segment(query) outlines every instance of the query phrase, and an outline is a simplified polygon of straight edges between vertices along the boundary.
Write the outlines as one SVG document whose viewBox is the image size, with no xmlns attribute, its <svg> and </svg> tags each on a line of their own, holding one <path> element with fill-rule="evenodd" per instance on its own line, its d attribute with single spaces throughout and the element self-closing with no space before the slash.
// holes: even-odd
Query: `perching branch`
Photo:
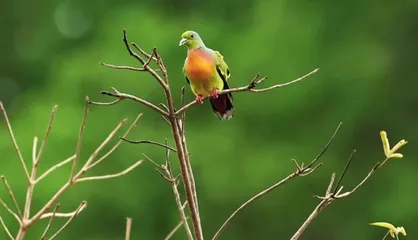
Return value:
<svg viewBox="0 0 418 240">
<path fill-rule="evenodd" d="M 263 77 L 259 79 L 259 74 L 256 75 L 250 82 L 247 86 L 232 88 L 220 91 L 218 91 L 218 95 L 220 95 L 235 92 L 246 92 L 244 91 L 253 92 L 264 92 L 279 88 L 285 87 L 303 80 L 313 74 L 320 70 L 318 68 L 308 73 L 303 76 L 288 82 L 281 84 L 274 85 L 269 87 L 258 89 L 254 88 L 259 84 L 263 82 L 263 81 L 267 79 L 267 77 Z M 175 112 L 177 116 L 192 106 L 196 104 L 196 100 L 192 101 Z M 204 100 L 208 98 L 208 96 L 205 97 L 201 99 Z"/>
<path fill-rule="evenodd" d="M 123 42 L 129 54 L 139 62 L 142 68 L 127 66 L 121 66 L 105 63 L 100 64 L 111 68 L 143 72 L 147 72 L 158 82 L 165 94 L 166 100 L 166 104 L 160 104 L 161 108 L 143 99 L 128 93 L 122 93 L 112 87 L 114 92 L 102 91 L 101 94 L 117 98 L 111 102 L 89 102 L 92 104 L 103 106 L 113 105 L 125 99 L 129 99 L 137 102 L 161 114 L 163 118 L 170 125 L 175 144 L 175 148 L 179 160 L 181 173 L 193 225 L 195 237 L 199 240 L 203 240 L 203 233 L 200 219 L 197 195 L 196 189 L 185 136 L 185 111 L 189 109 L 192 105 L 196 105 L 194 101 L 184 105 L 184 89 L 182 96 L 182 105 L 177 111 L 174 102 L 170 86 L 167 71 L 162 59 L 156 48 L 153 48 L 151 53 L 148 53 L 134 43 L 129 44 L 126 30 L 123 30 Z M 263 92 L 287 86 L 300 81 L 318 71 L 316 68 L 315 70 L 299 78 L 289 82 L 259 89 L 254 88 L 259 84 L 266 79 L 266 77 L 260 78 L 258 74 L 247 86 L 239 87 L 221 91 L 217 94 L 225 94 L 231 92 L 241 92 L 245 91 L 254 92 Z M 158 66 L 158 70 L 150 67 L 152 60 Z M 131 45 L 139 51 L 139 54 L 132 50 Z M 314 168 L 306 167 L 306 169 L 312 170 Z M 159 173 L 166 177 L 163 172 Z"/>
<path fill-rule="evenodd" d="M 67 222 L 49 239 L 53 239 L 64 230 L 73 219 L 76 216 L 87 206 L 87 202 L 83 201 L 76 211 L 68 213 L 61 213 L 57 212 L 57 206 L 53 213 L 46 213 L 58 199 L 74 184 L 81 181 L 108 179 L 123 176 L 141 164 L 142 160 L 135 163 L 128 168 L 118 173 L 100 176 L 84 177 L 87 171 L 101 162 L 113 153 L 121 143 L 120 139 L 107 153 L 102 156 L 99 160 L 95 161 L 97 156 L 100 152 L 111 140 L 115 138 L 118 131 L 124 124 L 126 120 L 121 121 L 118 125 L 90 156 L 84 164 L 82 168 L 78 170 L 77 165 L 80 157 L 83 135 L 86 124 L 88 109 L 86 104 L 77 144 L 75 154 L 50 168 L 37 178 L 37 171 L 47 143 L 49 138 L 57 108 L 57 105 L 53 108 L 47 128 L 39 150 L 38 149 L 38 138 L 34 137 L 32 152 L 32 167 L 29 177 L 28 188 L 26 194 L 26 199 L 23 212 L 21 212 L 16 199 L 5 177 L 1 176 L 4 184 L 19 214 L 15 213 L 0 197 L 0 204 L 10 213 L 15 217 L 19 224 L 19 231 L 14 239 L 1 218 L 2 224 L 7 234 L 11 239 L 22 240 L 26 236 L 27 230 L 39 220 L 45 218 L 51 218 L 41 238 L 45 239 L 53 219 L 59 217 L 69 218 Z M 50 199 L 41 209 L 31 216 L 31 205 L 33 201 L 34 189 L 36 184 L 60 167 L 72 161 L 71 177 L 68 180 Z M 8 129 L 20 161 L 25 169 L 24 162 L 15 138 L 5 109 L 0 101 L 0 108 L 5 118 Z M 135 120 L 124 135 L 124 138 L 132 130 L 141 115 L 141 113 Z M 85 103 L 89 103 L 88 97 Z"/>
<path fill-rule="evenodd" d="M 316 197 L 321 200 L 321 201 L 301 226 L 292 237 L 291 240 L 295 240 L 299 239 L 306 229 L 319 214 L 323 210 L 337 199 L 341 199 L 347 197 L 355 192 L 362 186 L 366 183 L 369 178 L 391 158 L 401 158 L 404 156 L 396 151 L 406 144 L 408 142 L 404 140 L 399 141 L 392 149 L 390 149 L 388 140 L 385 131 L 381 131 L 382 143 L 386 157 L 383 163 L 377 162 L 364 179 L 359 183 L 351 190 L 341 194 L 343 186 L 339 187 L 343 179 L 343 178 L 348 170 L 349 166 L 352 162 L 352 160 L 356 151 L 354 150 L 350 156 L 344 169 L 336 185 L 334 187 L 335 173 L 332 174 L 331 179 L 324 196 L 314 196 Z"/>
<path fill-rule="evenodd" d="M 301 176 L 307 176 L 313 172 L 322 165 L 322 163 L 316 164 L 318 165 L 313 166 L 317 161 L 326 151 L 329 147 L 333 141 L 337 133 L 340 128 L 342 123 L 340 123 L 329 140 L 328 142 L 322 150 L 320 154 L 316 157 L 314 159 L 310 164 L 304 167 L 302 162 L 301 166 L 294 160 L 293 160 L 296 166 L 296 170 L 292 173 L 280 181 L 266 189 L 260 192 L 248 200 L 244 203 L 232 213 L 215 234 L 212 240 L 218 239 L 223 230 L 227 227 L 230 221 L 241 211 L 246 208 L 249 204 L 258 199 L 264 196 L 280 186 L 294 178 Z"/>
</svg>

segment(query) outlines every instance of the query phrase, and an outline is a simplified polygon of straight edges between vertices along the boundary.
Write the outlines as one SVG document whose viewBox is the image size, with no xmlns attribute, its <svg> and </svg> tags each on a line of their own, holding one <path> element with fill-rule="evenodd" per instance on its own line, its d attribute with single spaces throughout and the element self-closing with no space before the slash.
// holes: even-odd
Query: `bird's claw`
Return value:
<svg viewBox="0 0 418 240">
<path fill-rule="evenodd" d="M 195 98 L 196 104 L 202 104 L 203 102 L 203 97 L 200 95 L 196 96 L 196 100 Z"/>
<path fill-rule="evenodd" d="M 218 97 L 218 90 L 216 89 L 214 89 L 211 94 L 211 95 L 213 99 L 217 99 Z"/>
</svg>

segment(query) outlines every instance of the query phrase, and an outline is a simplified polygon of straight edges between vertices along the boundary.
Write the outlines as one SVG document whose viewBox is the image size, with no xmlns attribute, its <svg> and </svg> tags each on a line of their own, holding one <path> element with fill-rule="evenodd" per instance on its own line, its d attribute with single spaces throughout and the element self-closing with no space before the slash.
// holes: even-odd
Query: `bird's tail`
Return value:
<svg viewBox="0 0 418 240">
<path fill-rule="evenodd" d="M 210 98 L 210 102 L 213 110 L 220 120 L 231 119 L 234 115 L 234 111 L 232 94 L 230 93 L 226 93 L 228 94 L 219 95 L 218 98 L 214 99 L 215 98 Z M 228 89 L 229 88 L 227 84 L 224 84 L 224 89 Z"/>
</svg>

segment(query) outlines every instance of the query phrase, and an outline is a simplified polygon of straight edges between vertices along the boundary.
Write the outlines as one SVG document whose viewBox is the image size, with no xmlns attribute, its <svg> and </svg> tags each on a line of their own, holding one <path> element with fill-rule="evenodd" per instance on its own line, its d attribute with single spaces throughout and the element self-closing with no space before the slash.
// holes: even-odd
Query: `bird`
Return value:
<svg viewBox="0 0 418 240">
<path fill-rule="evenodd" d="M 187 56 L 184 63 L 183 70 L 187 82 L 190 86 L 191 90 L 196 97 L 195 100 L 197 104 L 202 104 L 204 97 L 208 97 L 213 110 L 220 120 L 230 119 L 234 117 L 234 110 L 232 93 L 218 95 L 218 92 L 229 88 L 227 81 L 231 74 L 228 66 L 224 60 L 223 56 L 220 52 L 207 47 L 198 33 L 189 29 L 181 35 L 179 46 L 185 45 L 187 48 Z"/>
</svg>

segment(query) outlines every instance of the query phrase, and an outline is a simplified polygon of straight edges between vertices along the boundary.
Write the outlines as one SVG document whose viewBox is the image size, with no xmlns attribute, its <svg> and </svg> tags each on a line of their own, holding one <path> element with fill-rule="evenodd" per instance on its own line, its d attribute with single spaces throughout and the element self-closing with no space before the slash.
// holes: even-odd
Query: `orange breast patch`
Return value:
<svg viewBox="0 0 418 240">
<path fill-rule="evenodd" d="M 215 64 L 215 60 L 213 56 L 206 52 L 199 49 L 195 50 L 189 50 L 186 64 L 185 69 L 186 74 L 191 81 L 202 81 L 209 80 L 209 79 L 214 73 Z"/>
</svg>

